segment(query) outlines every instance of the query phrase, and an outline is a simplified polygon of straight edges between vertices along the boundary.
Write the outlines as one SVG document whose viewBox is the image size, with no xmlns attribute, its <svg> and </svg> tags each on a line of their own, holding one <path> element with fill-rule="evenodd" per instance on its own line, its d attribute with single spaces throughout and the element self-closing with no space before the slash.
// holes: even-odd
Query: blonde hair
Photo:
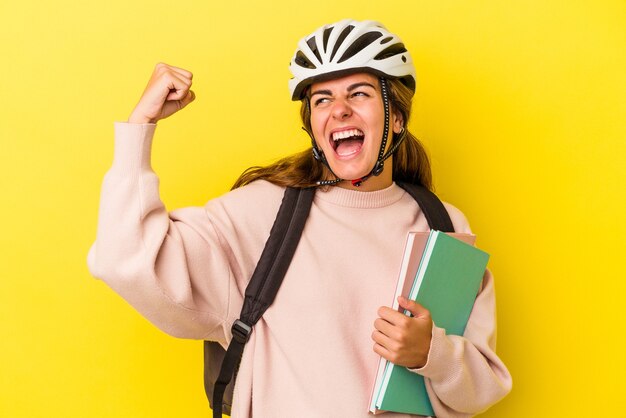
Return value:
<svg viewBox="0 0 626 418">
<path fill-rule="evenodd" d="M 411 112 L 413 92 L 397 79 L 388 80 L 391 111 L 401 112 L 405 129 L 401 135 L 406 136 L 393 155 L 393 170 L 392 177 L 394 181 L 419 184 L 432 191 L 432 176 L 429 158 L 421 142 L 406 128 Z M 332 174 L 325 165 L 314 158 L 311 147 L 304 151 L 283 158 L 274 163 L 267 166 L 253 166 L 244 171 L 233 185 L 232 190 L 258 180 L 263 179 L 280 186 L 301 188 L 317 186 L 317 181 L 331 179 Z M 300 113 L 303 125 L 307 131 L 311 133 L 310 112 L 306 97 L 302 102 Z M 394 133 L 391 145 L 400 139 L 399 135 Z"/>
</svg>

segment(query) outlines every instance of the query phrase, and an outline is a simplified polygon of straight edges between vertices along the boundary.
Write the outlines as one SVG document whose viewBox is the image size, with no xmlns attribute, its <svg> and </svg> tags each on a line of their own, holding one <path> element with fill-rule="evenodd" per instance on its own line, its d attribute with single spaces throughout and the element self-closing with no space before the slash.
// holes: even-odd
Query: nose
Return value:
<svg viewBox="0 0 626 418">
<path fill-rule="evenodd" d="M 348 102 L 344 100 L 336 100 L 333 105 L 332 115 L 335 119 L 339 120 L 343 120 L 349 117 L 352 113 L 352 110 Z"/>
</svg>

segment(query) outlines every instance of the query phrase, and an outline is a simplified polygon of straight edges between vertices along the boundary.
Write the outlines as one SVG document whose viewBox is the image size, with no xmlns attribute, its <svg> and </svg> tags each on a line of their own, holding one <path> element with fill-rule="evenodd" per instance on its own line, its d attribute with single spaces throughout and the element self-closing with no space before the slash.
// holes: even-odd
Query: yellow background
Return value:
<svg viewBox="0 0 626 418">
<path fill-rule="evenodd" d="M 87 1 L 0 2 L 0 212 L 0 417 L 207 417 L 201 372 L 201 342 L 172 339 L 154 328 L 108 288 L 88 275 L 85 258 L 95 234 L 100 182 L 112 159 L 113 121 L 126 119 L 137 101 L 158 60 L 193 71 L 197 100 L 184 111 L 158 124 L 153 165 L 161 177 L 162 196 L 169 208 L 200 204 L 226 191 L 243 169 L 304 148 L 308 142 L 287 92 L 288 63 L 298 39 L 322 24 L 346 17 L 378 19 L 402 37 L 415 59 L 419 82 L 411 128 L 426 144 L 432 157 L 438 194 L 465 211 L 479 237 L 479 245 L 490 252 L 498 289 L 499 353 L 514 376 L 514 391 L 484 417 L 541 417 L 624 416 L 624 298 L 626 107 L 626 4 L 623 0 L 441 1 L 372 2 L 363 0 L 246 2 Z"/>
</svg>

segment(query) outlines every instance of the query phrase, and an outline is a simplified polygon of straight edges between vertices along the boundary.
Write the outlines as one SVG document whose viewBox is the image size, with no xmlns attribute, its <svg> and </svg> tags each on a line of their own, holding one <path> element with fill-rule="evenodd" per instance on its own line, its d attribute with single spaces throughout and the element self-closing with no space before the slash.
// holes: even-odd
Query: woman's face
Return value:
<svg viewBox="0 0 626 418">
<path fill-rule="evenodd" d="M 352 180 L 366 176 L 371 170 L 377 160 L 384 128 L 384 110 L 378 77 L 366 73 L 358 73 L 336 79 L 315 83 L 311 87 L 310 101 L 311 105 L 311 125 L 313 134 L 318 146 L 324 153 L 333 172 L 342 179 Z M 385 169 L 380 176 L 372 176 L 358 188 L 364 191 L 379 190 L 392 184 L 392 156 L 385 163 Z M 402 130 L 402 119 L 390 110 L 390 129 L 397 133 Z M 339 187 L 354 188 L 350 182 L 341 182 Z"/>
</svg>

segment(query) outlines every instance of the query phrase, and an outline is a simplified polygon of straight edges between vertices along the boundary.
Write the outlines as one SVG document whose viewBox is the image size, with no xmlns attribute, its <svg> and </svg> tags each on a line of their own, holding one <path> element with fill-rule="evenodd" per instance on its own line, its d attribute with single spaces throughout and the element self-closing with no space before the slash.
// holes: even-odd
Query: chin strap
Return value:
<svg viewBox="0 0 626 418">
<path fill-rule="evenodd" d="M 386 153 L 384 151 L 386 147 L 389 128 L 390 111 L 387 83 L 384 78 L 380 78 L 381 90 L 384 109 L 384 128 L 378 158 L 373 167 L 367 175 L 357 179 L 349 180 L 353 186 L 358 187 L 365 181 L 372 176 L 378 176 L 384 171 L 384 161 L 392 155 L 397 149 L 406 136 L 404 126 L 396 141 Z M 327 160 L 322 150 L 318 148 L 312 133 L 303 127 L 302 129 L 311 137 L 313 155 L 315 159 L 326 165 L 335 178 L 334 180 L 322 180 L 317 182 L 317 186 L 332 186 L 346 180 L 340 178 L 334 173 Z M 310 115 L 310 103 L 307 97 L 306 102 Z"/>
</svg>

